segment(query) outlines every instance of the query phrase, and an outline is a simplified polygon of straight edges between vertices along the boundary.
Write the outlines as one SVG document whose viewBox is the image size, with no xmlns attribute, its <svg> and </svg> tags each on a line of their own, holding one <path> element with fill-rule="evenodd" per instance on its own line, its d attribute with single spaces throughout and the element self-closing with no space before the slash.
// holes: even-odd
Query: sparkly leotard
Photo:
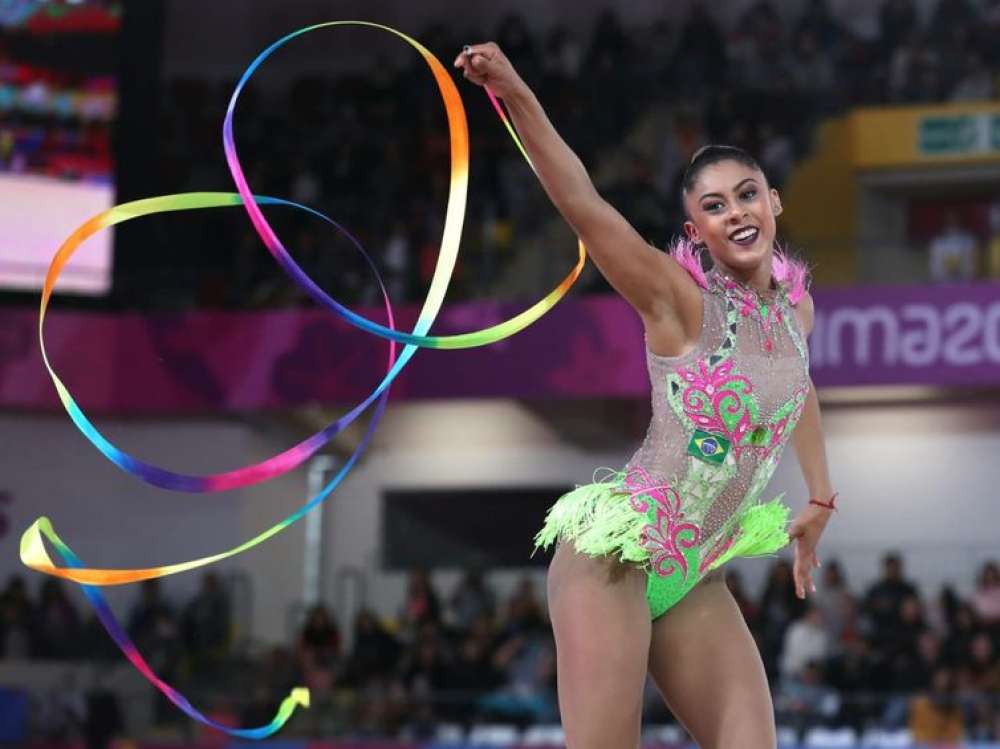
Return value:
<svg viewBox="0 0 1000 749">
<path fill-rule="evenodd" d="M 647 599 L 654 619 L 679 601 L 704 575 L 734 557 L 773 553 L 786 544 L 788 509 L 779 498 L 763 504 L 760 497 L 801 414 L 809 390 L 808 350 L 785 287 L 780 285 L 762 294 L 719 272 L 710 271 L 703 294 L 703 325 L 696 348 L 679 357 L 662 357 L 646 350 L 652 393 L 652 419 L 646 437 L 624 469 L 599 482 L 582 486 L 560 498 L 552 507 L 535 542 L 544 547 L 559 539 L 571 541 L 579 552 L 596 556 L 612 554 L 648 570 Z"/>
</svg>

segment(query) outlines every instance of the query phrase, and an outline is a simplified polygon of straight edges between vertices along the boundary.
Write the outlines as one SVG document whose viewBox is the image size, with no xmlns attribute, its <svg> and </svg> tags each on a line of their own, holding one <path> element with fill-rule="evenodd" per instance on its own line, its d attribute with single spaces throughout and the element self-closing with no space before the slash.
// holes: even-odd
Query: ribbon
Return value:
<svg viewBox="0 0 1000 749">
<path fill-rule="evenodd" d="M 39 315 L 39 337 L 43 360 L 66 412 L 77 427 L 112 463 L 148 483 L 170 490 L 207 493 L 253 485 L 280 475 L 300 465 L 378 400 L 363 440 L 343 467 L 324 489 L 293 514 L 252 539 L 228 551 L 182 563 L 142 569 L 90 569 L 58 535 L 48 518 L 40 517 L 23 534 L 20 547 L 21 561 L 30 568 L 80 584 L 105 628 L 129 660 L 155 686 L 191 718 L 239 738 L 267 738 L 281 728 L 298 706 L 309 706 L 308 689 L 296 688 L 282 703 L 270 725 L 253 729 L 233 729 L 210 720 L 152 671 L 109 608 L 97 586 L 124 584 L 183 572 L 229 558 L 259 544 L 293 524 L 334 492 L 365 450 L 384 411 L 390 385 L 420 347 L 454 349 L 483 346 L 511 336 L 538 320 L 565 295 L 583 269 L 587 252 L 580 241 L 576 265 L 554 289 L 528 309 L 499 324 L 473 332 L 448 336 L 427 335 L 442 305 L 455 266 L 463 224 L 468 178 L 468 130 L 461 99 L 449 74 L 434 55 L 414 39 L 390 27 L 364 21 L 336 21 L 306 27 L 281 38 L 257 56 L 240 79 L 229 102 L 222 130 L 225 155 L 238 193 L 187 193 L 162 196 L 120 204 L 86 221 L 60 246 L 50 265 L 42 291 Z M 199 476 L 176 473 L 138 459 L 115 446 L 88 419 L 52 366 L 44 342 L 44 321 L 50 298 L 63 267 L 87 238 L 115 224 L 156 213 L 233 206 L 243 204 L 254 227 L 281 268 L 315 300 L 351 324 L 390 341 L 388 373 L 369 396 L 341 418 L 295 446 L 267 460 L 225 473 Z M 335 26 L 362 26 L 393 33 L 416 49 L 430 67 L 447 110 L 451 148 L 451 178 L 444 230 L 439 255 L 428 293 L 412 333 L 396 331 L 387 294 L 373 262 L 355 239 L 334 221 L 315 210 L 286 200 L 252 194 L 239 161 L 233 135 L 233 119 L 238 96 L 254 72 L 275 50 L 304 33 Z M 348 236 L 374 270 L 387 305 L 388 328 L 352 312 L 325 293 L 293 260 L 260 210 L 260 205 L 284 205 L 299 208 L 326 221 Z M 533 169 L 531 161 L 492 90 L 486 92 L 515 143 Z M 51 543 L 66 566 L 58 568 L 46 550 L 43 538 Z M 407 344 L 397 359 L 396 343 Z"/>
</svg>

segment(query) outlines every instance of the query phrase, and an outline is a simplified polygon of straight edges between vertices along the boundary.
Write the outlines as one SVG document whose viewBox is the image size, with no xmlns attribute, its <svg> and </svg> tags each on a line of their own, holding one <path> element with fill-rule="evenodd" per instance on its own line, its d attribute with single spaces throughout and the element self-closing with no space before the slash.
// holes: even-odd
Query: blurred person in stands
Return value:
<svg viewBox="0 0 1000 749">
<path fill-rule="evenodd" d="M 307 684 L 311 689 L 328 690 L 332 687 L 336 675 L 341 649 L 341 639 L 339 627 L 327 608 L 323 604 L 311 607 L 298 639 L 298 653 Z"/>
<path fill-rule="evenodd" d="M 363 688 L 369 680 L 380 677 L 390 672 L 395 666 L 399 657 L 400 647 L 398 640 L 385 629 L 373 611 L 363 608 L 355 617 L 354 623 L 352 649 L 348 657 L 346 675 L 350 685 Z"/>
<path fill-rule="evenodd" d="M 558 716 L 552 698 L 555 667 L 551 629 L 545 618 L 532 579 L 526 575 L 521 580 L 508 602 L 505 620 L 495 643 L 492 659 L 495 670 L 501 675 L 502 683 L 500 687 L 481 700 L 479 704 L 488 716 L 523 723 L 552 721 Z"/>
<path fill-rule="evenodd" d="M 439 622 L 441 618 L 440 597 L 434 588 L 428 572 L 422 568 L 411 571 L 408 579 L 406 595 L 400 610 L 399 616 L 402 635 L 411 640 L 415 639 L 420 628 L 425 622 Z"/>
<path fill-rule="evenodd" d="M 931 280 L 939 282 L 972 280 L 977 274 L 978 255 L 977 250 L 977 237 L 964 227 L 957 211 L 951 210 L 946 213 L 942 231 L 929 242 L 929 269 Z"/>
<path fill-rule="evenodd" d="M 830 637 L 831 653 L 839 652 L 846 642 L 859 638 L 857 615 L 858 605 L 855 597 L 848 588 L 841 565 L 836 558 L 823 567 L 822 583 L 815 597 L 814 603 L 823 613 L 823 620 Z"/>
<path fill-rule="evenodd" d="M 1000 278 L 1000 200 L 996 200 L 991 204 L 989 213 L 990 233 L 987 258 L 988 268 L 988 273 L 990 277 L 996 279 Z M 997 97 L 1000 98 L 1000 72 L 997 72 L 997 79 L 998 85 L 997 90 Z"/>
<path fill-rule="evenodd" d="M 817 545 L 836 503 L 826 461 L 817 397 L 808 372 L 805 340 L 812 328 L 813 310 L 806 267 L 775 249 L 776 217 L 782 211 L 780 196 L 751 155 L 732 146 L 708 146 L 695 152 L 682 179 L 686 234 L 668 253 L 651 246 L 596 189 L 582 162 L 556 131 L 537 98 L 495 43 L 466 46 L 454 63 L 472 83 L 487 86 L 504 101 L 544 189 L 612 287 L 631 304 L 644 324 L 647 362 L 653 388 L 653 422 L 642 445 L 623 470 L 560 497 L 535 540 L 540 547 L 558 542 L 548 576 L 548 603 L 555 631 L 560 712 L 570 749 L 632 747 L 639 743 L 644 681 L 649 671 L 674 714 L 701 746 L 759 748 L 775 746 L 774 714 L 766 674 L 757 648 L 719 567 L 734 557 L 772 553 L 794 540 L 793 586 L 800 600 L 813 591 L 812 570 L 818 565 Z M 715 44 L 717 28 L 698 1 L 691 16 L 700 15 L 706 37 L 689 34 L 696 25 L 688 21 L 677 54 L 702 73 L 685 82 L 696 91 L 725 71 L 724 44 Z M 764 504 L 762 493 L 792 433 L 810 499 L 788 528 L 788 509 L 777 500 Z M 767 21 L 762 36 L 777 28 Z"/>
<path fill-rule="evenodd" d="M 954 102 L 971 102 L 986 101 L 992 98 L 995 73 L 985 61 L 980 53 L 975 50 L 967 50 L 964 55 L 964 61 L 961 76 L 952 91 L 949 98 Z"/>
<path fill-rule="evenodd" d="M 934 672 L 930 689 L 911 699 L 908 725 L 913 741 L 921 744 L 930 743 L 957 742 L 965 738 L 965 723 L 961 706 L 956 693 L 956 681 L 954 672 L 950 668 L 941 667 Z"/>
<path fill-rule="evenodd" d="M 823 612 L 814 605 L 808 608 L 802 617 L 791 624 L 786 631 L 781 655 L 780 670 L 782 680 L 800 680 L 804 671 L 808 664 L 823 666 L 830 653 L 830 639 L 823 618 Z"/>
<path fill-rule="evenodd" d="M 904 569 L 902 557 L 897 552 L 888 552 L 882 559 L 882 576 L 866 592 L 862 605 L 862 612 L 865 619 L 866 633 L 871 641 L 878 647 L 892 640 L 895 635 L 895 628 L 899 624 L 902 602 L 906 598 L 918 595 L 915 586 L 904 578 Z"/>
<path fill-rule="evenodd" d="M 889 664 L 890 677 L 882 684 L 875 684 L 889 691 L 892 696 L 888 699 L 881 721 L 883 727 L 889 729 L 897 729 L 905 727 L 908 719 L 910 695 L 915 692 L 922 692 L 930 689 L 934 672 L 942 665 L 942 640 L 938 634 L 928 629 L 919 634 L 915 653 L 904 650 L 898 651 Z"/>
<path fill-rule="evenodd" d="M 841 699 L 835 690 L 825 683 L 823 664 L 819 661 L 812 660 L 805 663 L 802 668 L 796 675 L 783 679 L 776 693 L 775 702 L 776 713 L 782 725 L 788 725 L 800 732 L 817 724 L 830 723 L 841 709 Z"/>
<path fill-rule="evenodd" d="M 786 630 L 791 623 L 802 615 L 806 607 L 802 599 L 798 596 L 791 566 L 785 559 L 779 559 L 774 562 L 768 575 L 760 601 L 759 625 L 761 636 L 761 653 L 767 674 L 776 675 L 778 671 L 778 664 Z"/>
<path fill-rule="evenodd" d="M 37 636 L 40 657 L 65 660 L 75 658 L 80 654 L 79 645 L 82 625 L 78 612 L 70 600 L 61 581 L 57 578 L 47 578 L 42 582 L 37 617 Z"/>
<path fill-rule="evenodd" d="M 182 626 L 185 645 L 196 667 L 207 671 L 219 666 L 228 653 L 231 642 L 231 610 L 229 600 L 216 573 L 208 572 L 203 575 L 199 591 L 185 607 L 182 616 Z"/>
<path fill-rule="evenodd" d="M 975 610 L 982 624 L 996 636 L 1000 635 L 1000 566 L 995 560 L 990 560 L 983 565 L 979 574 L 976 589 L 971 599 L 971 605 Z"/>
<path fill-rule="evenodd" d="M 482 570 L 478 569 L 469 569 L 453 591 L 449 601 L 453 624 L 461 632 L 468 632 L 477 620 L 484 616 L 492 616 L 495 611 L 496 602 L 494 593 L 485 581 Z"/>
<path fill-rule="evenodd" d="M 36 614 L 35 607 L 30 600 L 24 580 L 19 576 L 11 576 L 0 598 L 0 633 L 2 637 L 0 657 L 9 660 L 24 660 L 33 656 L 36 649 Z"/>
<path fill-rule="evenodd" d="M 962 601 L 958 607 L 954 619 L 945 639 L 943 656 L 946 662 L 951 665 L 960 665 L 965 662 L 970 651 L 972 642 L 982 629 L 977 615 L 973 607 L 969 603 Z"/>
<path fill-rule="evenodd" d="M 957 681 L 960 699 L 967 713 L 973 713 L 976 705 L 983 698 L 996 698 L 1000 693 L 1000 662 L 997 657 L 996 649 L 993 641 L 987 633 L 979 632 L 972 639 L 963 661 L 957 670 Z"/>
</svg>

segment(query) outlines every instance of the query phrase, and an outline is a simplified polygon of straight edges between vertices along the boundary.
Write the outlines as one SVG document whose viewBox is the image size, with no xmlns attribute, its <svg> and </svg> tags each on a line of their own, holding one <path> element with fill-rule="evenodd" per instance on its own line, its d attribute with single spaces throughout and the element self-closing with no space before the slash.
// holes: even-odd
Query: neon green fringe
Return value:
<svg viewBox="0 0 1000 749">
<path fill-rule="evenodd" d="M 621 474 L 608 481 L 584 485 L 562 496 L 549 510 L 543 527 L 535 538 L 535 548 L 547 548 L 560 539 L 571 541 L 578 552 L 591 556 L 615 556 L 622 561 L 643 564 L 649 561 L 649 554 L 639 543 L 641 531 L 650 521 L 646 513 L 638 512 L 632 507 L 628 493 L 621 492 Z M 782 501 L 782 495 L 767 503 L 754 505 L 744 511 L 737 522 L 739 532 L 734 544 L 710 564 L 709 569 L 715 569 L 735 557 L 753 557 L 773 554 L 788 544 L 789 538 L 786 529 L 790 510 Z"/>
<path fill-rule="evenodd" d="M 616 555 L 621 561 L 640 563 L 648 561 L 649 553 L 638 544 L 641 531 L 649 522 L 646 514 L 638 512 L 632 507 L 628 493 L 622 493 L 620 475 L 608 481 L 584 485 L 562 496 L 549 510 L 543 527 L 535 538 L 535 548 L 547 548 L 559 539 L 571 540 L 576 550 L 590 556 Z"/>
<path fill-rule="evenodd" d="M 774 554 L 789 543 L 789 537 L 786 529 L 790 508 L 782 502 L 783 494 L 769 502 L 751 506 L 741 514 L 738 523 L 739 533 L 733 544 L 722 554 L 709 565 L 709 569 L 715 569 L 731 559 L 738 557 L 756 557 Z"/>
</svg>

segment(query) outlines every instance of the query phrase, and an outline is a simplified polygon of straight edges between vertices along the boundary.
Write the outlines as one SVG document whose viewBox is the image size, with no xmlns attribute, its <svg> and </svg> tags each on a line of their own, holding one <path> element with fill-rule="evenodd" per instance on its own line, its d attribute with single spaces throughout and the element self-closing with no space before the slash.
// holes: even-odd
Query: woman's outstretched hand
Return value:
<svg viewBox="0 0 1000 749">
<path fill-rule="evenodd" d="M 526 88 L 524 83 L 500 48 L 494 42 L 465 46 L 454 62 L 454 67 L 462 69 L 465 78 L 478 85 L 487 86 L 500 98 L 507 98 L 519 90 Z"/>
<path fill-rule="evenodd" d="M 809 504 L 794 520 L 789 527 L 789 537 L 795 543 L 793 573 L 796 593 L 799 598 L 804 599 L 807 593 L 815 593 L 815 586 L 812 580 L 812 571 L 820 566 L 816 551 L 819 540 L 832 511 Z"/>
</svg>

